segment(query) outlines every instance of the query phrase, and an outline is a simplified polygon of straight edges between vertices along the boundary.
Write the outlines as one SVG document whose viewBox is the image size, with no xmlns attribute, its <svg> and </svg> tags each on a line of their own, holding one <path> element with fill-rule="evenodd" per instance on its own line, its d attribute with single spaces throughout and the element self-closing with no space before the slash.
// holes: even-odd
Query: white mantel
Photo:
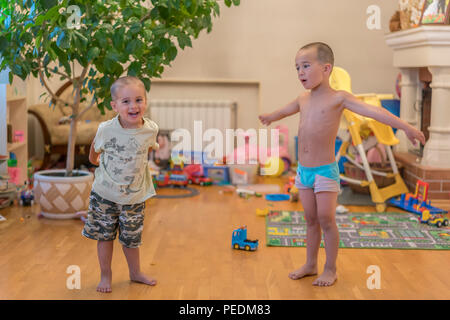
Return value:
<svg viewBox="0 0 450 320">
<path fill-rule="evenodd" d="M 431 85 L 432 91 L 431 120 L 429 129 L 430 137 L 425 146 L 422 164 L 441 168 L 450 168 L 450 25 L 442 25 L 438 26 L 423 26 L 407 30 L 391 33 L 385 36 L 387 45 L 393 48 L 393 65 L 402 71 L 400 117 L 414 126 L 419 127 L 419 115 L 416 104 L 421 103 L 421 88 L 418 75 L 420 67 L 428 67 L 433 77 Z M 410 145 L 402 131 L 398 131 L 401 142 L 398 151 L 406 151 Z"/>
</svg>

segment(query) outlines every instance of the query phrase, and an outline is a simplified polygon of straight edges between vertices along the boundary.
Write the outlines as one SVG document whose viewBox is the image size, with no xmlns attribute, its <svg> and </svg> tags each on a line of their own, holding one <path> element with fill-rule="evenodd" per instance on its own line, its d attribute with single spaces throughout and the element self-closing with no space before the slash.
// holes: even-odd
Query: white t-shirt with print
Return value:
<svg viewBox="0 0 450 320">
<path fill-rule="evenodd" d="M 141 128 L 131 129 L 126 129 L 121 126 L 117 115 L 115 118 L 101 123 L 96 133 L 94 145 L 95 152 L 101 152 L 99 166 L 95 171 L 95 177 L 92 188 L 95 193 L 107 200 L 120 204 L 134 204 L 143 202 L 156 194 L 148 166 L 148 152 L 149 148 L 158 146 L 156 139 L 158 131 L 158 127 L 156 123 L 144 117 L 144 123 Z"/>
</svg>

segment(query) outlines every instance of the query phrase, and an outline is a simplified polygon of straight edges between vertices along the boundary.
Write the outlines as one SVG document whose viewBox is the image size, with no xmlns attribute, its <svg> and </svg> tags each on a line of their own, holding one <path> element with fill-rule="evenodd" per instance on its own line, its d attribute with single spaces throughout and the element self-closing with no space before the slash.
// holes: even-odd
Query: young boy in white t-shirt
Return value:
<svg viewBox="0 0 450 320">
<path fill-rule="evenodd" d="M 90 149 L 89 160 L 94 164 L 99 166 L 95 172 L 95 177 L 90 197 L 90 203 L 86 223 L 81 235 L 98 241 L 97 248 L 101 272 L 101 280 L 97 288 L 98 292 L 111 292 L 112 271 L 111 266 L 114 239 L 118 228 L 120 241 L 127 261 L 131 280 L 149 285 L 156 285 L 156 280 L 143 274 L 140 269 L 139 249 L 143 227 L 145 201 L 156 194 L 148 167 L 148 152 L 153 148 L 159 148 L 156 140 L 158 129 L 157 124 L 144 117 L 147 104 L 145 87 L 142 81 L 134 77 L 122 77 L 111 85 L 112 107 L 118 114 L 115 118 L 101 123 Z"/>
</svg>

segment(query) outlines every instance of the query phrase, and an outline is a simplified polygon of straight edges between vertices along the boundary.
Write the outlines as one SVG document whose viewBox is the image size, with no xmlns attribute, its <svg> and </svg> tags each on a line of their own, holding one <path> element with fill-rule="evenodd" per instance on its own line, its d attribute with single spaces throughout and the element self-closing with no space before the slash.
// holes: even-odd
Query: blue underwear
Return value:
<svg viewBox="0 0 450 320">
<path fill-rule="evenodd" d="M 340 175 L 337 161 L 329 164 L 315 167 L 305 167 L 298 163 L 297 173 L 300 177 L 300 181 L 302 185 L 309 188 L 313 188 L 316 180 L 317 175 L 325 177 L 336 181 L 339 186 L 340 182 Z"/>
</svg>

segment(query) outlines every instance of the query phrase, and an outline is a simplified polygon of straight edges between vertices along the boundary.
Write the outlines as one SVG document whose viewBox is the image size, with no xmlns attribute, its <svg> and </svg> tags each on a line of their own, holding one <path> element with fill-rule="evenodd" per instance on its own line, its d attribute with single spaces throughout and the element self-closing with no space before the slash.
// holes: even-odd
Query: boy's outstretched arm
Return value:
<svg viewBox="0 0 450 320">
<path fill-rule="evenodd" d="M 264 114 L 259 116 L 260 121 L 265 125 L 270 125 L 272 122 L 277 121 L 284 118 L 294 114 L 300 111 L 299 105 L 298 102 L 298 98 L 296 98 L 296 99 L 292 101 L 285 106 L 273 112 L 268 114 Z"/>
<path fill-rule="evenodd" d="M 425 137 L 422 132 L 403 120 L 397 117 L 385 109 L 381 107 L 379 107 L 365 103 L 359 100 L 351 94 L 342 90 L 338 93 L 342 101 L 341 106 L 353 112 L 376 120 L 389 126 L 403 130 L 406 134 L 409 140 L 416 146 L 416 140 L 419 140 L 424 146 L 425 142 Z"/>
</svg>

